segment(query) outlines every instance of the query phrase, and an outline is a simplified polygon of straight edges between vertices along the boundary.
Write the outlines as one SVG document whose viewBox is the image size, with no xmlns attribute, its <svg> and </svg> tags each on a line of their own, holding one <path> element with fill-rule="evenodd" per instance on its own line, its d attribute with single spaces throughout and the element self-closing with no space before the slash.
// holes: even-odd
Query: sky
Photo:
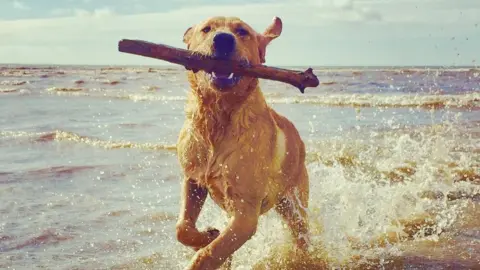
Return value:
<svg viewBox="0 0 480 270">
<path fill-rule="evenodd" d="M 439 65 L 446 66 L 477 65 L 480 61 L 480 0 L 263 0 L 54 0 L 0 0 L 0 63 L 39 64 L 122 65 L 166 65 L 163 61 L 118 52 L 117 42 L 124 38 L 145 40 L 185 48 L 181 38 L 187 28 L 211 16 L 238 16 L 259 32 L 263 32 L 275 15 L 283 20 L 283 34 L 271 43 L 267 49 L 266 65 L 289 66 L 366 66 Z"/>
</svg>

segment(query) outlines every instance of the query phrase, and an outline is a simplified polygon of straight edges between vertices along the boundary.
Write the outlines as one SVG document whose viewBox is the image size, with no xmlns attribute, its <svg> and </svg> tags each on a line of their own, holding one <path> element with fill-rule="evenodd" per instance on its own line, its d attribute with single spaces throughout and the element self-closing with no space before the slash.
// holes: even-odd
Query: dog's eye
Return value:
<svg viewBox="0 0 480 270">
<path fill-rule="evenodd" d="M 243 36 L 247 36 L 249 33 L 248 31 L 242 28 L 237 28 L 239 29 L 236 29 L 237 34 L 243 37 Z"/>
<path fill-rule="evenodd" d="M 207 26 L 203 28 L 202 31 L 202 32 L 206 33 L 210 32 L 211 28 L 210 26 Z"/>
</svg>

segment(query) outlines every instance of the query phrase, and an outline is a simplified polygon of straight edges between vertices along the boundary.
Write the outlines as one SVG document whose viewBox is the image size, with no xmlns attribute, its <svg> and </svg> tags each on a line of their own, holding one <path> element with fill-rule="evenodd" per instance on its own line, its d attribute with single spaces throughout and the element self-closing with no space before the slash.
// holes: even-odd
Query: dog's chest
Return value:
<svg viewBox="0 0 480 270">
<path fill-rule="evenodd" d="M 186 130 L 182 135 L 178 143 L 178 154 L 180 162 L 185 174 L 187 177 L 196 181 L 203 185 L 206 185 L 206 179 L 213 177 L 217 177 L 220 173 L 221 167 L 217 162 L 217 157 L 213 148 L 208 146 L 204 141 L 198 139 L 190 130 Z"/>
<path fill-rule="evenodd" d="M 223 177 L 219 177 L 217 178 L 210 178 L 205 182 L 207 182 L 206 186 L 208 190 L 209 194 L 211 198 L 216 204 L 220 206 L 225 210 L 230 211 L 234 209 L 232 204 L 233 198 L 232 199 L 233 188 L 227 179 Z"/>
<path fill-rule="evenodd" d="M 206 184 L 207 179 L 217 179 L 223 175 L 233 177 L 237 172 L 244 175 L 253 169 L 259 166 L 269 168 L 265 170 L 274 173 L 279 171 L 282 163 L 287 153 L 286 146 L 286 140 L 284 132 L 275 126 L 276 131 L 273 136 L 259 136 L 255 130 L 250 130 L 242 135 L 241 139 L 236 136 L 229 136 L 219 143 L 214 145 L 208 143 L 194 132 L 192 127 L 184 130 L 177 145 L 180 161 L 186 175 L 190 178 L 194 179 L 199 182 Z M 250 136 L 244 135 L 252 132 Z"/>
<path fill-rule="evenodd" d="M 224 209 L 228 211 L 232 209 L 231 200 L 232 202 L 232 195 L 235 190 L 235 184 L 233 183 L 236 179 L 231 179 L 232 175 L 227 165 L 219 162 L 220 158 L 210 151 L 206 151 L 196 154 L 204 158 L 198 159 L 195 157 L 196 161 L 202 160 L 199 162 L 191 162 L 196 164 L 195 166 L 189 166 L 185 172 L 189 178 L 197 182 L 198 184 L 207 188 L 210 196 L 213 201 Z"/>
<path fill-rule="evenodd" d="M 207 187 L 211 198 L 220 206 L 228 211 L 231 207 L 232 201 L 239 198 L 246 199 L 250 197 L 262 200 L 262 208 L 268 209 L 276 199 L 277 194 L 282 193 L 283 187 L 283 174 L 281 170 L 281 165 L 287 154 L 286 137 L 283 131 L 276 126 L 261 126 L 245 130 L 240 136 L 232 136 L 228 131 L 220 143 L 213 145 L 209 143 L 195 132 L 192 126 L 186 125 L 178 143 L 179 156 L 185 175 L 202 186 Z"/>
</svg>

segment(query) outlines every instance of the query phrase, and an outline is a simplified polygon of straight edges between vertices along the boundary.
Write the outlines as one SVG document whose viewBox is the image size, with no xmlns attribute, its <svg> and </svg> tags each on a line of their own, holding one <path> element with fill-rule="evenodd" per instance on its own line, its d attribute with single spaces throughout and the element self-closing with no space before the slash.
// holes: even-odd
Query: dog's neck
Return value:
<svg viewBox="0 0 480 270">
<path fill-rule="evenodd" d="M 241 91 L 242 94 L 233 91 L 229 93 L 221 93 L 215 90 L 206 88 L 202 88 L 192 84 L 192 88 L 187 103 L 186 112 L 187 118 L 191 120 L 194 128 L 194 132 L 206 143 L 212 146 L 216 145 L 227 133 L 231 136 L 239 136 L 249 127 L 252 121 L 255 121 L 255 116 L 267 109 L 267 105 L 259 87 L 258 79 L 254 79 L 248 87 L 247 91 Z"/>
</svg>

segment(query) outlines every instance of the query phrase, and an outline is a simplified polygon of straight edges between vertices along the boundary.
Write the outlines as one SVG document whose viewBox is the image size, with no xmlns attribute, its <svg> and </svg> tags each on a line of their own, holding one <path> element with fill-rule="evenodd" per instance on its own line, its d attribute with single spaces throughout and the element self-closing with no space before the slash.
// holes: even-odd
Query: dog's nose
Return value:
<svg viewBox="0 0 480 270">
<path fill-rule="evenodd" d="M 235 38 L 232 34 L 224 33 L 217 33 L 214 37 L 213 41 L 214 49 L 214 55 L 215 57 L 226 58 L 230 57 L 233 52 L 234 52 L 235 48 Z"/>
</svg>

